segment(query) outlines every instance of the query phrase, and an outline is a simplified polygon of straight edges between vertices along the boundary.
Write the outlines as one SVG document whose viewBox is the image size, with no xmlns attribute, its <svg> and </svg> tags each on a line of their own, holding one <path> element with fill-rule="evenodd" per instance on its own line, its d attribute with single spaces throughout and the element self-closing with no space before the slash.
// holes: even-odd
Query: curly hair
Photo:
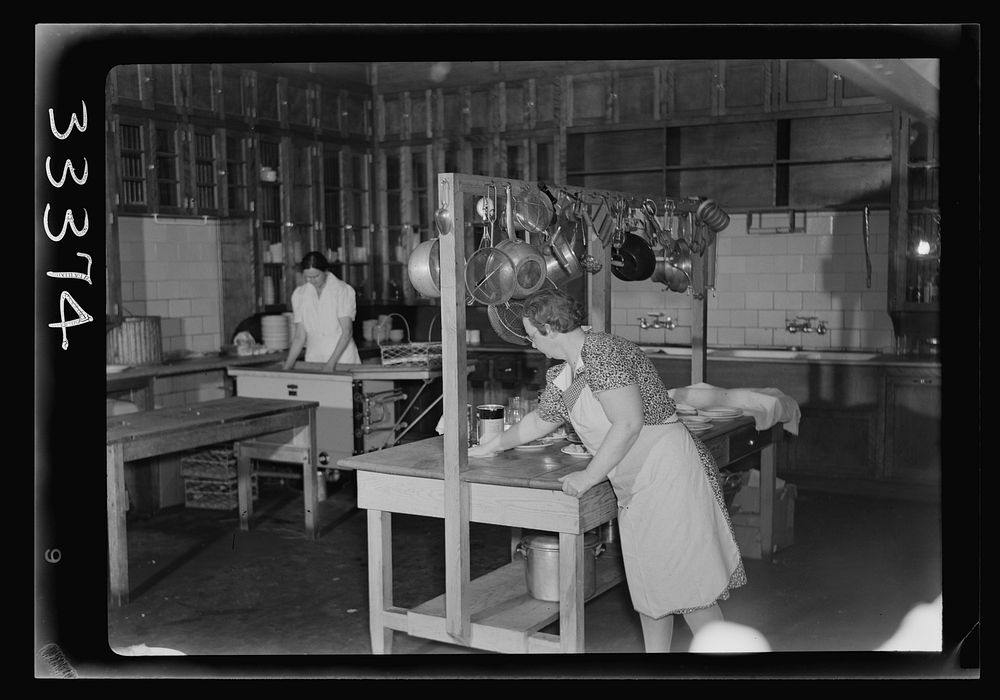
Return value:
<svg viewBox="0 0 1000 700">
<path fill-rule="evenodd" d="M 563 333 L 573 330 L 583 325 L 586 317 L 586 312 L 583 306 L 572 296 L 561 290 L 546 288 L 534 293 L 526 298 L 523 303 L 523 317 L 529 320 L 537 328 L 542 335 L 547 334 L 544 327 L 547 323 L 556 331 Z"/>
</svg>

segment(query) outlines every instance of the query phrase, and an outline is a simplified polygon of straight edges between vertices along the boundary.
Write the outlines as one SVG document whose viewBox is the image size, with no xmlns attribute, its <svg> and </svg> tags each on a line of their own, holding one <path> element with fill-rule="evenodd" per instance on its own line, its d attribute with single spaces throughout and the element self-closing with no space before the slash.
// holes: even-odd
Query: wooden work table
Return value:
<svg viewBox="0 0 1000 700">
<path fill-rule="evenodd" d="M 318 402 L 236 397 L 189 405 L 146 411 L 107 418 L 107 462 L 106 466 L 110 601 L 116 607 L 126 604 L 129 599 L 128 563 L 125 502 L 124 463 L 136 460 L 224 442 L 233 442 L 238 458 L 238 497 L 241 528 L 250 528 L 252 510 L 250 457 L 240 453 L 239 442 L 246 439 L 291 430 L 293 435 L 289 449 L 297 450 L 302 456 L 304 475 L 311 477 L 315 468 L 316 450 L 315 418 Z M 315 478 L 304 478 L 306 502 L 316 503 Z"/>
<path fill-rule="evenodd" d="M 559 477 L 585 468 L 589 460 L 564 454 L 559 450 L 569 443 L 558 442 L 538 450 L 513 449 L 488 458 L 470 458 L 460 477 L 468 485 L 469 521 L 512 527 L 517 540 L 521 528 L 554 532 L 559 534 L 559 603 L 536 600 L 527 594 L 524 559 L 513 554 L 511 563 L 470 582 L 463 598 L 468 600 L 471 623 L 468 640 L 455 639 L 446 629 L 445 594 L 409 610 L 393 605 L 392 588 L 391 513 L 445 518 L 444 466 L 444 437 L 437 437 L 343 459 L 338 464 L 357 470 L 358 507 L 368 511 L 368 538 L 370 627 L 373 653 L 391 653 L 393 631 L 403 631 L 414 636 L 486 650 L 512 653 L 584 651 L 584 534 L 617 517 L 617 502 L 609 481 L 604 481 L 578 498 L 562 493 Z M 720 468 L 753 452 L 761 452 L 761 540 L 768 559 L 771 551 L 775 468 L 775 442 L 781 439 L 781 426 L 758 432 L 751 417 L 719 424 L 700 436 L 718 460 Z M 619 554 L 613 545 L 597 559 L 597 585 L 592 596 L 602 594 L 625 579 Z M 559 636 L 537 631 L 559 619 Z"/>
</svg>

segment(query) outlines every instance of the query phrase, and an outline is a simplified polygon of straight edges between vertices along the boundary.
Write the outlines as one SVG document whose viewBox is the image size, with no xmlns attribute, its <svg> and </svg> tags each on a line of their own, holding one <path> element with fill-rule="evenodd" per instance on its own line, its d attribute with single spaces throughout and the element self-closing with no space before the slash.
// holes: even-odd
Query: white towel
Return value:
<svg viewBox="0 0 1000 700">
<path fill-rule="evenodd" d="M 715 406 L 724 406 L 742 409 L 744 413 L 755 418 L 757 430 L 765 430 L 780 422 L 787 432 L 797 436 L 801 415 L 801 411 L 796 401 L 779 390 L 772 388 L 741 388 L 727 389 L 713 386 L 706 383 L 699 383 L 690 386 L 672 389 L 667 392 L 674 399 L 699 409 Z"/>
</svg>

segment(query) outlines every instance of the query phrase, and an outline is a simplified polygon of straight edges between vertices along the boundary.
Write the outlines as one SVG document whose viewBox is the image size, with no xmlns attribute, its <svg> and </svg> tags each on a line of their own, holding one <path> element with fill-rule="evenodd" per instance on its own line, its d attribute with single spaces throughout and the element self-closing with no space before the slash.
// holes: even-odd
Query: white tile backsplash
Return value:
<svg viewBox="0 0 1000 700">
<path fill-rule="evenodd" d="M 872 288 L 866 286 L 865 253 L 860 212 L 806 212 L 806 233 L 746 234 L 746 216 L 734 215 L 729 227 L 717 236 L 716 292 L 708 297 L 708 345 L 765 347 L 795 345 L 813 348 L 888 350 L 892 344 L 892 324 L 887 312 L 888 211 L 872 211 L 869 216 L 869 255 L 872 266 Z M 690 296 L 664 292 L 662 286 L 648 282 L 630 283 L 612 280 L 612 330 L 628 338 L 642 341 L 636 318 L 662 310 L 677 321 L 677 329 L 662 331 L 665 343 L 689 344 L 691 331 Z M 798 316 L 813 316 L 825 322 L 829 333 L 789 334 L 785 329 L 785 322 Z M 779 215 L 786 227 L 788 216 Z"/>
</svg>

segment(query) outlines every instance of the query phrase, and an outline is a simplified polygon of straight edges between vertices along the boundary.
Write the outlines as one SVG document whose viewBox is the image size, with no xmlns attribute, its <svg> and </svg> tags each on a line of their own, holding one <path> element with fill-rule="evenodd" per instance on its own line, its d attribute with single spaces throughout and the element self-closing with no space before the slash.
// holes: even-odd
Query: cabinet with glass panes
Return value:
<svg viewBox="0 0 1000 700">
<path fill-rule="evenodd" d="M 339 144 L 325 143 L 322 147 L 321 195 L 322 199 L 322 240 L 316 248 L 324 251 L 335 275 L 353 287 L 359 304 L 371 301 L 374 282 L 371 268 L 372 250 L 371 209 L 369 198 L 369 183 L 370 156 L 361 148 Z"/>
<path fill-rule="evenodd" d="M 897 199 L 895 232 L 890 260 L 889 310 L 911 312 L 937 312 L 939 308 L 942 246 L 939 192 L 940 169 L 938 132 L 936 125 L 900 114 L 899 146 L 900 152 L 896 187 Z"/>
</svg>

